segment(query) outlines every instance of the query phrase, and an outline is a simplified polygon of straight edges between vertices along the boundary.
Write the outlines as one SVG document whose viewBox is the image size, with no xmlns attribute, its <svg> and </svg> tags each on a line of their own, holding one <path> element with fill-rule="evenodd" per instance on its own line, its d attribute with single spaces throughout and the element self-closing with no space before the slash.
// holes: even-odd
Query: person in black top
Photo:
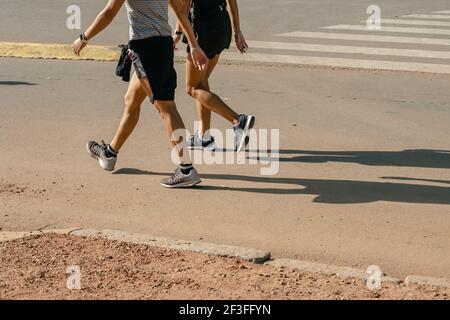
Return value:
<svg viewBox="0 0 450 320">
<path fill-rule="evenodd" d="M 215 150 L 214 138 L 209 135 L 211 119 L 211 110 L 231 122 L 235 131 L 236 149 L 239 152 L 245 149 L 249 141 L 249 133 L 255 122 L 255 116 L 236 113 L 214 93 L 210 91 L 209 78 L 219 60 L 221 52 L 230 47 L 232 35 L 234 28 L 234 37 L 237 49 L 242 53 L 246 52 L 248 48 L 245 38 L 240 28 L 239 12 L 236 0 L 192 0 L 189 6 L 185 6 L 185 13 L 188 15 L 199 44 L 209 60 L 207 70 L 197 70 L 189 54 L 187 55 L 186 68 L 186 92 L 195 99 L 197 104 L 197 110 L 201 125 L 198 131 L 188 140 L 188 148 L 193 149 Z M 174 46 L 180 41 L 182 32 L 180 23 L 178 21 L 174 38 Z M 228 7 L 231 14 L 232 20 L 228 12 Z M 189 44 L 186 51 L 190 52 Z"/>
</svg>

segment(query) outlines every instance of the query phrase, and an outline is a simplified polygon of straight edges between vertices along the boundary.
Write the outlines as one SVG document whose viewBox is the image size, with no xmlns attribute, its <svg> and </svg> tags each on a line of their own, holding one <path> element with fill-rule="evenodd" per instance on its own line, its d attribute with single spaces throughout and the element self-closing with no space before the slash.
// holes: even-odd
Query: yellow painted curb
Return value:
<svg viewBox="0 0 450 320">
<path fill-rule="evenodd" d="M 82 55 L 79 57 L 73 53 L 71 45 L 61 44 L 29 43 L 11 42 L 0 42 L 0 57 L 32 58 L 43 59 L 79 60 L 117 61 L 120 55 L 120 51 L 119 47 L 105 46 L 89 46 L 84 49 Z"/>
</svg>

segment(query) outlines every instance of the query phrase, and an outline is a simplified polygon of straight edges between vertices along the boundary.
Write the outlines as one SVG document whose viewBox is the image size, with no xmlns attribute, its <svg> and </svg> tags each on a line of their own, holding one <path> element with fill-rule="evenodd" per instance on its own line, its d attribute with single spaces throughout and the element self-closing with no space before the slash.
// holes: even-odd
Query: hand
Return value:
<svg viewBox="0 0 450 320">
<path fill-rule="evenodd" d="M 241 54 L 247 52 L 248 46 L 248 45 L 242 32 L 240 31 L 239 31 L 235 33 L 235 43 L 237 48 Z"/>
<path fill-rule="evenodd" d="M 174 34 L 173 37 L 173 48 L 176 49 L 176 45 L 180 42 L 182 36 L 179 34 Z"/>
<path fill-rule="evenodd" d="M 74 53 L 78 56 L 79 56 L 81 51 L 82 51 L 85 46 L 86 48 L 87 43 L 83 43 L 79 37 L 74 41 L 74 42 L 72 46 L 73 50 Z"/>
<path fill-rule="evenodd" d="M 195 67 L 201 71 L 205 71 L 207 69 L 208 63 L 208 59 L 205 54 L 201 48 L 197 47 L 198 48 L 191 48 L 191 57 Z"/>
</svg>

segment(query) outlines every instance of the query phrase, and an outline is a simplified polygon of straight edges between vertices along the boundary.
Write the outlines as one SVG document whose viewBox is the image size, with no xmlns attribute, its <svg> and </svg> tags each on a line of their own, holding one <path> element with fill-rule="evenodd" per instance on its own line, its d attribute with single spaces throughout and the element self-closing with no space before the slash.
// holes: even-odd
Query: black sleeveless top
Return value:
<svg viewBox="0 0 450 320">
<path fill-rule="evenodd" d="M 213 17 L 223 11 L 227 9 L 227 4 L 226 0 L 192 0 L 190 13 L 191 21 L 208 19 L 209 17 Z"/>
</svg>

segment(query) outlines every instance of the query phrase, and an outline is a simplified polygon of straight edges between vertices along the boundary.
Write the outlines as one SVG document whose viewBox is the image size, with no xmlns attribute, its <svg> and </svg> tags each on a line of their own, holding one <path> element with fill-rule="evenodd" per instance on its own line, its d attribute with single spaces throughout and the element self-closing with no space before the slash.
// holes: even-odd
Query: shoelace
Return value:
<svg viewBox="0 0 450 320">
<path fill-rule="evenodd" d="M 100 145 L 97 143 L 93 144 L 91 147 L 92 152 L 96 155 L 99 156 L 100 156 L 101 150 L 102 150 L 107 147 L 107 144 L 102 140 L 101 139 L 102 145 Z"/>
<path fill-rule="evenodd" d="M 178 167 L 175 171 L 173 175 L 169 178 L 170 184 L 175 184 L 180 183 L 184 175 L 182 172 L 180 167 Z"/>
</svg>

